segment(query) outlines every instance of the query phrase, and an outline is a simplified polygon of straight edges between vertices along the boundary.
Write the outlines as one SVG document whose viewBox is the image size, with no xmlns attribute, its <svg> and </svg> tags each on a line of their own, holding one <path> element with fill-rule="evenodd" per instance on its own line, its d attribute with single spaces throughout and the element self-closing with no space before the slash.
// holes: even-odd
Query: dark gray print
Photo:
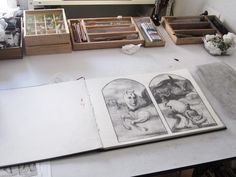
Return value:
<svg viewBox="0 0 236 177">
<path fill-rule="evenodd" d="M 151 100 L 146 89 L 143 85 L 136 81 L 127 79 L 117 79 L 109 83 L 104 87 L 102 91 L 103 95 L 110 117 L 116 135 L 119 142 L 124 142 L 132 140 L 136 140 L 162 135 L 167 133 L 166 129 L 165 129 L 161 120 L 154 105 Z"/>
<path fill-rule="evenodd" d="M 34 163 L 30 164 L 28 164 L 16 166 L 9 167 L 3 168 L 0 169 L 0 177 L 33 177 L 38 175 L 37 168 L 36 169 L 36 164 Z"/>
<path fill-rule="evenodd" d="M 172 132 L 182 132 L 194 129 L 199 129 L 205 127 L 216 126 L 216 123 L 210 114 L 207 108 L 198 94 L 190 81 L 182 77 L 176 75 L 170 74 L 163 74 L 155 77 L 150 83 L 149 87 L 154 97 Z"/>
</svg>

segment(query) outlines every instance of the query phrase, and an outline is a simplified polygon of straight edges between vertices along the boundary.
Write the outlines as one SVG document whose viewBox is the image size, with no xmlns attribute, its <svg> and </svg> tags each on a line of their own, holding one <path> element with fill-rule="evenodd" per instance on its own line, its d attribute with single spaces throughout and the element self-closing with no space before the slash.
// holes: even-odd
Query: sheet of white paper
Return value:
<svg viewBox="0 0 236 177">
<path fill-rule="evenodd" d="M 86 81 L 90 96 L 91 101 L 94 108 L 95 115 L 100 135 L 104 148 L 109 148 L 135 144 L 171 138 L 181 136 L 199 133 L 221 129 L 225 127 L 212 108 L 190 74 L 187 70 L 179 70 L 170 72 L 120 77 L 118 78 L 112 78 L 88 80 Z M 145 97 L 148 97 L 143 94 L 145 89 L 153 103 L 145 104 Z M 168 101 L 164 102 L 161 98 L 158 104 L 158 95 L 163 97 L 165 96 Z"/>
<path fill-rule="evenodd" d="M 21 165 L 13 166 L 2 168 L 0 168 L 0 177 L 51 177 L 51 167 L 50 162 L 43 162 L 39 163 L 32 163 Z"/>
<path fill-rule="evenodd" d="M 40 160 L 77 153 L 101 148 L 101 145 L 92 111 L 92 109 L 83 78 L 81 80 L 35 87 L 2 91 L 0 93 L 0 166 L 4 166 L 21 163 Z"/>
</svg>

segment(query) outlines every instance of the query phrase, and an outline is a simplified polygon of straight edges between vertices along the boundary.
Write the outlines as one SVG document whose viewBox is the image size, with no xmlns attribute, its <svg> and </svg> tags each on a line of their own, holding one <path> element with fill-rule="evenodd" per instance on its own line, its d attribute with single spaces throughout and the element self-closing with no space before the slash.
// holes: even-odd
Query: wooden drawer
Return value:
<svg viewBox="0 0 236 177">
<path fill-rule="evenodd" d="M 72 19 L 68 20 L 69 27 L 71 34 L 71 38 L 73 50 L 96 49 L 109 48 L 114 48 L 121 47 L 127 44 L 143 44 L 144 40 L 138 28 L 134 22 L 132 17 L 124 17 L 120 18 L 112 17 L 105 18 L 92 18 L 76 19 Z"/>
<path fill-rule="evenodd" d="M 173 16 L 165 16 L 167 17 L 162 17 L 162 24 L 169 35 L 175 44 L 179 45 L 186 44 L 196 44 L 203 43 L 203 37 L 208 34 L 213 34 L 220 33 L 217 28 L 213 25 L 209 18 L 211 16 L 181 16 L 177 17 Z"/>
<path fill-rule="evenodd" d="M 23 55 L 22 46 L 18 47 L 16 47 L 4 49 L 0 49 L 0 59 L 22 59 L 23 57 Z"/>
<path fill-rule="evenodd" d="M 49 45 L 33 46 L 27 46 L 25 47 L 25 51 L 26 55 L 33 55 L 44 54 L 48 54 L 57 53 L 55 54 L 64 53 L 70 53 L 72 49 L 71 50 L 71 45 L 67 43 L 63 44 L 55 44 Z"/>
</svg>

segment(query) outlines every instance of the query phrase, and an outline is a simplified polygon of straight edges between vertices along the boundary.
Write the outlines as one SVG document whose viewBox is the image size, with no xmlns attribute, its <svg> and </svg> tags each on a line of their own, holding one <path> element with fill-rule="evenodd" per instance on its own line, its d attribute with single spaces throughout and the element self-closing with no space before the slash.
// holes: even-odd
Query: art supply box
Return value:
<svg viewBox="0 0 236 177">
<path fill-rule="evenodd" d="M 214 34 L 219 33 L 217 34 L 222 34 L 216 25 L 216 21 L 219 25 L 221 22 L 214 16 L 164 16 L 166 17 L 162 17 L 162 24 L 165 29 L 174 43 L 178 45 L 187 44 L 196 44 L 203 43 L 203 37 L 208 34 Z"/>
<path fill-rule="evenodd" d="M 133 17 L 108 17 L 106 18 L 90 18 L 72 19 L 68 20 L 71 36 L 73 50 L 95 49 L 110 48 L 114 48 L 121 47 L 127 44 L 145 44 L 145 38 L 141 32 L 141 30 L 139 27 L 140 24 L 137 24 Z M 160 42 L 164 41 L 162 37 Z"/>
<path fill-rule="evenodd" d="M 7 34 L 8 32 L 8 35 L 13 35 L 13 32 L 15 36 L 16 35 L 16 30 L 17 29 L 18 30 L 20 31 L 18 32 L 17 33 L 21 33 L 18 35 L 19 41 L 18 46 L 3 48 L 4 49 L 0 49 L 0 59 L 22 59 L 23 57 L 22 40 L 23 38 L 22 25 L 23 27 L 22 23 L 22 19 L 18 17 L 15 18 L 16 20 L 16 29 L 9 29 L 11 28 L 7 28 L 6 31 Z"/>
<path fill-rule="evenodd" d="M 25 49 L 26 55 L 51 54 L 54 53 L 66 53 L 71 52 L 71 46 L 69 30 L 67 23 L 65 14 L 64 9 L 45 9 L 43 10 L 32 10 L 24 11 L 24 25 L 25 23 L 24 33 Z"/>
</svg>

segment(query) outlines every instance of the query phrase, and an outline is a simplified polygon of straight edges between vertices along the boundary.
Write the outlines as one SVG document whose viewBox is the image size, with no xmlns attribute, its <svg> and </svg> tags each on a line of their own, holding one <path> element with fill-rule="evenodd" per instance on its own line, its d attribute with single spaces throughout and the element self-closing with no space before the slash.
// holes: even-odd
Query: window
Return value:
<svg viewBox="0 0 236 177">
<path fill-rule="evenodd" d="M 137 4 L 154 4 L 154 0 L 34 0 L 33 3 L 35 5 L 113 5 L 111 4 L 115 5 L 115 4 L 119 5 L 130 4 L 128 5 Z"/>
</svg>

